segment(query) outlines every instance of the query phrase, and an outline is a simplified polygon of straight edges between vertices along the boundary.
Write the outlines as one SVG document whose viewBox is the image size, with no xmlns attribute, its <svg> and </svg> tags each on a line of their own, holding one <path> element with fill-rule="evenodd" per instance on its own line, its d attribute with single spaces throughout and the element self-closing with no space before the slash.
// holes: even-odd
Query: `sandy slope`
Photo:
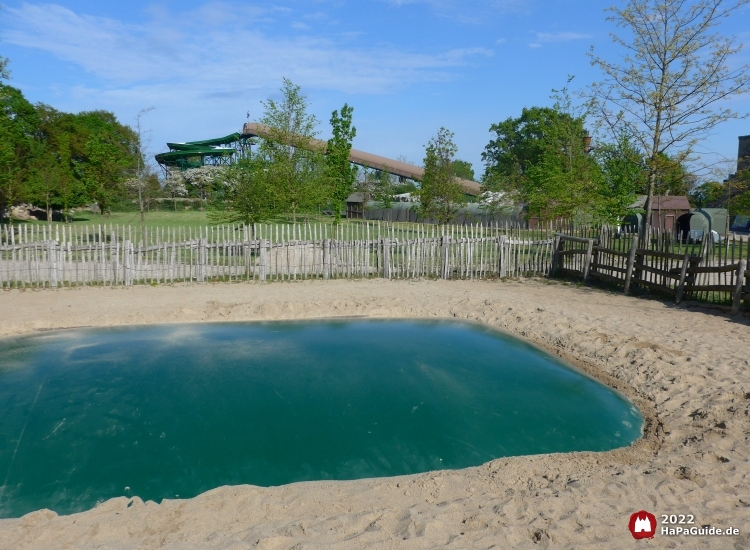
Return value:
<svg viewBox="0 0 750 550">
<path fill-rule="evenodd" d="M 312 318 L 342 316 L 452 318 L 477 320 L 529 339 L 556 352 L 631 397 L 647 417 L 646 436 L 630 448 L 606 453 L 585 453 L 500 459 L 475 468 L 387 479 L 305 483 L 267 489 L 245 486 L 219 488 L 192 499 L 157 503 L 116 498 L 86 513 L 63 517 L 44 510 L 15 520 L 0 520 L 0 548 L 439 548 L 750 548 L 750 330 L 747 314 L 733 318 L 704 309 L 691 309 L 584 288 L 540 282 L 473 282 L 451 281 L 395 282 L 375 280 L 354 282 L 345 281 L 10 292 L 0 292 L 0 336 L 51 328 L 139 323 Z M 689 540 L 658 536 L 652 541 L 634 541 L 627 530 L 628 515 L 644 508 L 656 514 L 694 514 L 698 524 L 740 528 L 741 536 Z"/>
</svg>

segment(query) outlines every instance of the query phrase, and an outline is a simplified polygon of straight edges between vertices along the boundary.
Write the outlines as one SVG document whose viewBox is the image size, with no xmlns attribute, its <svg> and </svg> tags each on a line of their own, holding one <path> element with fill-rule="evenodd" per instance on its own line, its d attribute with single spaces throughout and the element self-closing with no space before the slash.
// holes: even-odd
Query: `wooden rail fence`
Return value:
<svg viewBox="0 0 750 550">
<path fill-rule="evenodd" d="M 629 292 L 633 285 L 674 296 L 676 303 L 682 302 L 686 297 L 695 298 L 702 293 L 712 293 L 728 296 L 731 301 L 733 313 L 739 312 L 742 301 L 750 305 L 750 273 L 747 268 L 747 255 L 743 255 L 744 248 L 740 242 L 739 256 L 730 263 L 728 254 L 718 258 L 706 253 L 707 247 L 698 248 L 698 255 L 686 245 L 684 253 L 671 252 L 641 248 L 638 235 L 620 235 L 618 240 L 614 241 L 610 232 L 602 231 L 598 237 L 577 237 L 556 233 L 551 272 L 553 276 L 559 274 L 580 278 L 586 281 L 596 279 L 622 286 L 625 293 Z"/>
</svg>

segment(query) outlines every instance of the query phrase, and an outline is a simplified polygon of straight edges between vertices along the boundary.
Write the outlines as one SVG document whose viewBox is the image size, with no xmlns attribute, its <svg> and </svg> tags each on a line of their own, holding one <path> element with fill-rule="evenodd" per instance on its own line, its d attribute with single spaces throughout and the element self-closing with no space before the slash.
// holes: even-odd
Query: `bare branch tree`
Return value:
<svg viewBox="0 0 750 550">
<path fill-rule="evenodd" d="M 133 187 L 137 189 L 141 222 L 141 232 L 142 238 L 145 238 L 145 215 L 144 192 L 146 184 L 145 178 L 146 170 L 145 159 L 147 155 L 148 143 L 144 143 L 144 132 L 141 120 L 144 115 L 155 109 L 155 107 L 148 107 L 140 111 L 135 118 L 136 123 L 137 145 L 138 150 L 135 152 L 137 160 L 137 165 L 135 177 L 129 181 L 129 186 Z"/>
<path fill-rule="evenodd" d="M 644 151 L 648 160 L 648 190 L 644 235 L 651 223 L 652 203 L 657 178 L 668 153 L 678 164 L 692 159 L 696 145 L 720 123 L 745 116 L 729 109 L 723 101 L 733 96 L 750 91 L 750 65 L 734 66 L 729 59 L 741 50 L 734 37 L 727 37 L 713 31 L 721 22 L 743 6 L 750 4 L 750 0 L 698 0 L 690 3 L 685 0 L 629 0 L 624 8 L 610 7 L 608 20 L 626 30 L 627 36 L 611 33 L 612 40 L 626 51 L 620 64 L 608 61 L 590 52 L 591 63 L 604 73 L 604 80 L 592 85 L 589 91 L 592 105 L 600 115 L 605 127 L 616 122 L 623 125 Z"/>
</svg>

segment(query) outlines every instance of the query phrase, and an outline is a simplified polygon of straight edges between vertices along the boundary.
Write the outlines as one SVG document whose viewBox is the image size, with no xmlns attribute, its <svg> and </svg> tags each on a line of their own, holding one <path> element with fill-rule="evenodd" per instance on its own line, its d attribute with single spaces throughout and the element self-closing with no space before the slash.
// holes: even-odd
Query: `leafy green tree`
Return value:
<svg viewBox="0 0 750 550">
<path fill-rule="evenodd" d="M 300 87 L 295 85 L 288 79 L 284 79 L 281 90 L 282 98 L 278 103 L 272 99 L 262 103 L 266 110 L 260 122 L 269 128 L 269 132 L 261 141 L 255 154 L 260 156 L 265 168 L 269 184 L 275 193 L 279 207 L 292 214 L 292 218 L 295 224 L 298 212 L 309 211 L 323 204 L 327 198 L 324 151 L 314 146 L 311 141 L 317 134 L 315 129 L 318 124 L 316 117 L 307 113 L 307 104 L 306 97 L 302 95 Z"/>
<path fill-rule="evenodd" d="M 51 178 L 51 182 L 41 182 L 37 180 L 34 186 L 35 200 L 43 204 L 48 190 L 52 192 L 51 185 L 54 189 L 52 196 L 56 199 L 50 206 L 63 209 L 65 220 L 68 221 L 71 209 L 85 204 L 91 200 L 87 195 L 83 184 L 75 173 L 71 145 L 80 139 L 81 128 L 77 123 L 76 115 L 62 113 L 46 105 L 38 104 L 36 108 L 41 120 L 40 131 L 40 146 L 47 156 L 46 164 L 38 167 L 39 172 L 49 174 L 43 177 Z"/>
<path fill-rule="evenodd" d="M 90 202 L 90 198 L 87 194 L 83 182 L 76 176 L 75 167 L 72 160 L 70 148 L 71 135 L 66 133 L 57 134 L 54 144 L 58 163 L 54 170 L 55 171 L 56 195 L 59 207 L 62 208 L 63 214 L 67 223 L 71 218 L 71 210 Z"/>
<path fill-rule="evenodd" d="M 13 131 L 13 129 L 6 119 L 0 117 L 0 215 L 4 214 L 7 208 L 8 216 L 7 222 L 13 224 L 12 212 L 12 208 L 22 195 L 24 190 L 19 177 L 19 167 L 16 156 L 17 144 L 17 137 Z"/>
<path fill-rule="evenodd" d="M 694 187 L 690 192 L 688 197 L 692 206 L 696 208 L 717 207 L 724 202 L 725 187 L 722 183 L 714 181 L 708 181 Z"/>
<path fill-rule="evenodd" d="M 239 223 L 251 225 L 265 221 L 280 213 L 279 202 L 264 158 L 258 155 L 243 158 L 223 171 L 219 177 L 220 183 L 209 218 L 216 223 Z"/>
<path fill-rule="evenodd" d="M 750 169 L 746 169 L 740 171 L 727 181 L 725 185 L 727 198 L 726 205 L 731 214 L 750 216 Z"/>
<path fill-rule="evenodd" d="M 585 112 L 573 108 L 567 89 L 563 88 L 552 96 L 556 101 L 553 107 L 523 109 L 520 118 L 511 118 L 490 128 L 498 136 L 488 144 L 483 154 L 486 166 L 483 182 L 484 191 L 504 195 L 502 200 L 525 204 L 528 215 L 548 220 L 571 217 L 579 213 L 600 214 L 607 212 L 602 207 L 602 173 L 594 158 L 585 151 L 583 139 L 587 134 L 585 127 Z"/>
<path fill-rule="evenodd" d="M 332 137 L 328 140 L 326 150 L 326 167 L 331 189 L 331 197 L 334 207 L 334 223 L 339 223 L 341 206 L 354 189 L 356 181 L 357 167 L 352 165 L 349 160 L 353 140 L 356 135 L 356 129 L 352 124 L 352 118 L 353 108 L 346 104 L 341 108 L 341 113 L 334 111 L 331 116 L 330 123 L 332 127 Z"/>
<path fill-rule="evenodd" d="M 602 171 L 602 178 L 600 192 L 602 196 L 598 206 L 597 219 L 614 222 L 622 219 L 629 211 L 629 206 L 635 202 L 637 195 L 643 193 L 646 183 L 645 159 L 627 134 L 621 130 L 615 137 L 615 141 L 598 143 L 593 150 L 592 155 Z"/>
<path fill-rule="evenodd" d="M 424 161 L 424 173 L 418 194 L 420 199 L 420 213 L 423 217 L 434 220 L 445 225 L 454 219 L 463 197 L 463 191 L 454 174 L 452 163 L 457 152 L 457 148 L 453 141 L 454 134 L 445 128 L 441 127 L 436 136 L 430 139 L 426 147 L 426 153 Z"/>
<path fill-rule="evenodd" d="M 466 161 L 456 159 L 452 163 L 453 175 L 459 178 L 471 181 L 474 181 L 475 175 L 474 170 L 472 164 Z"/>
<path fill-rule="evenodd" d="M 118 148 L 104 136 L 98 133 L 92 135 L 84 147 L 85 161 L 77 164 L 77 171 L 85 187 L 87 193 L 99 206 L 101 215 L 111 212 L 111 205 L 125 194 L 124 182 L 125 178 L 125 173 L 131 166 L 130 159 L 119 155 Z"/>
<path fill-rule="evenodd" d="M 529 170 L 540 163 L 547 149 L 555 146 L 563 147 L 558 142 L 558 128 L 564 125 L 578 125 L 583 133 L 583 121 L 569 120 L 570 116 L 550 107 L 534 107 L 523 109 L 520 117 L 515 118 L 511 117 L 490 127 L 490 132 L 494 132 L 496 137 L 490 141 L 482 154 L 482 158 L 486 165 L 483 181 L 487 190 L 517 194 L 528 178 Z"/>
<path fill-rule="evenodd" d="M 19 90 L 0 83 L 0 187 L 0 211 L 23 199 L 44 207 L 50 220 L 52 208 L 63 208 L 67 216 L 71 208 L 93 200 L 100 201 L 105 211 L 120 188 L 120 184 L 127 171 L 135 165 L 131 147 L 135 136 L 131 129 L 120 124 L 111 113 L 96 111 L 76 115 L 59 112 L 45 104 L 31 105 Z"/>
<path fill-rule="evenodd" d="M 657 157 L 655 164 L 656 171 L 655 176 L 654 190 L 656 195 L 688 195 L 690 191 L 695 185 L 695 178 L 686 167 L 684 162 L 671 157 L 665 153 L 661 153 Z M 648 184 L 644 188 L 643 194 L 647 194 L 648 190 Z"/>
<path fill-rule="evenodd" d="M 110 212 L 113 204 L 118 200 L 126 196 L 127 189 L 124 184 L 128 175 L 133 173 L 137 166 L 137 158 L 134 152 L 138 150 L 137 137 L 132 129 L 119 123 L 113 114 L 102 111 L 80 113 L 74 116 L 72 123 L 71 142 L 71 159 L 76 175 L 82 183 L 86 196 L 98 204 L 102 215 L 106 212 Z"/>
<path fill-rule="evenodd" d="M 52 209 L 63 207 L 60 195 L 61 181 L 63 177 L 63 168 L 56 151 L 39 142 L 34 153 L 34 161 L 27 182 L 26 196 L 31 203 L 40 206 L 44 206 L 48 224 L 52 222 Z"/>
<path fill-rule="evenodd" d="M 591 54 L 591 63 L 602 71 L 604 80 L 591 86 L 592 105 L 604 120 L 620 119 L 647 158 L 647 194 L 644 235 L 651 221 L 653 195 L 657 194 L 657 181 L 664 168 L 662 155 L 667 154 L 680 164 L 690 159 L 697 144 L 720 123 L 742 116 L 726 107 L 725 100 L 750 90 L 750 65 L 735 64 L 731 58 L 741 50 L 733 37 L 726 37 L 714 31 L 722 21 L 750 2 L 746 0 L 727 1 L 723 0 L 628 0 L 624 7 L 609 7 L 610 20 L 625 31 L 624 35 L 612 34 L 613 41 L 623 49 L 625 55 L 619 64 Z"/>
<path fill-rule="evenodd" d="M 39 132 L 40 121 L 37 113 L 33 106 L 24 98 L 20 90 L 0 84 L 0 213 L 6 209 L 10 212 L 14 204 L 28 195 L 27 182 L 33 161 L 33 156 L 36 149 L 35 142 Z M 9 223 L 12 223 L 12 216 L 9 216 Z"/>
</svg>

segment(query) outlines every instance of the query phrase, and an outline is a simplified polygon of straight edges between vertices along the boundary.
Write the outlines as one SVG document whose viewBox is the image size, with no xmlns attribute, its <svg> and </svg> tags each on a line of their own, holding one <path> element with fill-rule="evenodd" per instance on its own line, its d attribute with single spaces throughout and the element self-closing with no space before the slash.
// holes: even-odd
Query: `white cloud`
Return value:
<svg viewBox="0 0 750 550">
<path fill-rule="evenodd" d="M 245 9 L 244 16 L 227 19 L 228 8 L 218 9 L 216 5 L 204 6 L 196 12 L 176 17 L 164 12 L 152 12 L 152 20 L 136 26 L 112 19 L 79 14 L 63 6 L 22 4 L 19 8 L 7 7 L 5 41 L 20 46 L 46 51 L 67 62 L 73 63 L 103 80 L 107 88 L 145 86 L 156 89 L 173 87 L 176 94 L 202 95 L 267 87 L 277 88 L 284 75 L 300 85 L 347 92 L 386 92 L 415 83 L 450 80 L 452 70 L 468 63 L 473 57 L 493 55 L 490 50 L 478 48 L 448 50 L 441 53 L 402 52 L 390 46 L 352 47 L 350 36 L 338 42 L 330 38 L 269 36 L 261 23 L 279 14 L 271 10 Z M 215 16 L 205 15 L 215 10 L 222 13 Z"/>
<path fill-rule="evenodd" d="M 496 44 L 501 45 L 506 43 L 508 41 L 504 38 L 501 38 L 496 41 Z"/>
<path fill-rule="evenodd" d="M 254 120 L 262 114 L 261 101 L 277 96 L 283 76 L 302 86 L 311 103 L 311 111 L 327 121 L 330 105 L 322 106 L 319 101 L 333 91 L 348 94 L 384 94 L 431 82 L 447 82 L 457 77 L 458 70 L 494 53 L 484 48 L 456 49 L 425 53 L 405 51 L 391 45 L 378 45 L 356 33 L 328 33 L 324 38 L 287 32 L 290 24 L 303 18 L 302 14 L 277 9 L 235 8 L 241 16 L 226 18 L 231 9 L 212 4 L 219 15 L 204 6 L 195 12 L 169 13 L 162 7 L 149 9 L 146 21 L 133 25 L 110 18 L 85 15 L 61 6 L 22 4 L 18 7 L 4 7 L 3 40 L 18 46 L 48 52 L 73 69 L 59 80 L 49 80 L 45 101 L 64 111 L 75 112 L 96 108 L 114 112 L 123 123 L 132 124 L 134 115 L 147 105 L 157 107 L 146 119 L 152 131 L 154 152 L 162 151 L 167 141 L 190 141 L 239 130 L 248 110 Z M 80 68 L 93 78 L 71 80 L 70 75 Z"/>
<path fill-rule="evenodd" d="M 530 48 L 540 48 L 543 46 L 539 43 L 530 43 L 528 44 Z"/>
<path fill-rule="evenodd" d="M 311 28 L 310 26 L 304 23 L 300 22 L 295 22 L 293 23 L 292 23 L 291 27 L 298 30 L 310 30 Z"/>
</svg>

